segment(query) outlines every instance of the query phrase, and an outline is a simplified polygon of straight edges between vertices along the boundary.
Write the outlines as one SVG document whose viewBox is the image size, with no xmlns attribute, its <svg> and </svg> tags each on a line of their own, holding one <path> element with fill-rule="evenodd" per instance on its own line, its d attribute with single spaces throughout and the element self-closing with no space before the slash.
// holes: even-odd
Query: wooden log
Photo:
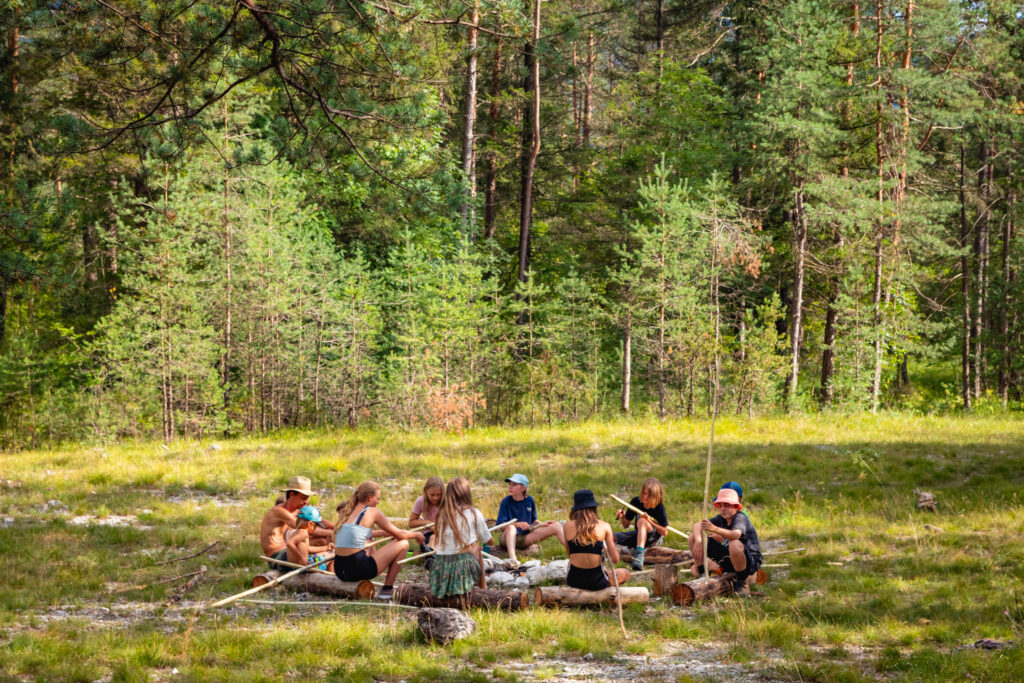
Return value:
<svg viewBox="0 0 1024 683">
<path fill-rule="evenodd" d="M 678 583 L 678 566 L 670 564 L 657 564 L 654 570 L 653 583 L 653 592 L 655 596 L 670 594 L 674 588 Z"/>
<path fill-rule="evenodd" d="M 356 599 L 372 599 L 376 589 L 370 581 L 350 582 L 341 581 L 335 574 L 314 574 L 306 572 L 287 578 L 280 584 L 290 589 L 337 597 Z M 269 570 L 253 578 L 252 587 L 261 586 L 281 577 L 281 572 L 276 570 Z"/>
<path fill-rule="evenodd" d="M 733 593 L 732 577 L 735 573 L 725 573 L 720 576 L 700 577 L 687 582 L 676 585 L 672 591 L 672 600 L 681 605 L 689 605 L 695 602 L 706 600 L 717 595 L 729 595 Z M 759 569 L 755 574 L 747 578 L 746 585 L 762 585 L 767 582 L 767 574 L 763 569 Z"/>
<path fill-rule="evenodd" d="M 405 583 L 394 586 L 394 600 L 400 604 L 419 607 L 450 607 L 459 609 L 472 607 L 483 608 L 496 608 L 509 611 L 514 611 L 522 609 L 528 605 L 529 599 L 527 594 L 516 591 L 508 591 L 474 588 L 472 592 L 464 596 L 458 596 L 446 598 L 437 598 L 431 592 L 428 584 Z"/>
<path fill-rule="evenodd" d="M 677 564 L 690 560 L 692 557 L 689 550 L 679 550 L 662 547 L 652 547 L 645 550 L 644 561 L 644 565 Z"/>
<path fill-rule="evenodd" d="M 589 605 L 614 604 L 616 600 L 616 588 L 610 587 L 596 591 L 590 591 L 573 588 L 566 586 L 543 586 L 536 589 L 534 596 L 534 603 L 538 605 Z M 623 604 L 639 603 L 644 604 L 649 601 L 649 590 L 644 587 L 621 587 L 617 590 Z"/>
</svg>

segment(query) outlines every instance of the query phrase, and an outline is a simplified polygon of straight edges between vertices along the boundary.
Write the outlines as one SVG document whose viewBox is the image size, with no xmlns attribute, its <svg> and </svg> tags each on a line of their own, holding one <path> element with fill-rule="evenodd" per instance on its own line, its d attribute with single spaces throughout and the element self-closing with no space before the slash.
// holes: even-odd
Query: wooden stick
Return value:
<svg viewBox="0 0 1024 683">
<path fill-rule="evenodd" d="M 400 604 L 392 601 L 390 602 L 336 601 L 283 601 L 252 599 L 242 599 L 238 602 L 261 605 L 278 606 L 368 606 L 391 608 L 418 609 L 420 608 Z"/>
<path fill-rule="evenodd" d="M 622 598 L 617 576 L 616 568 L 611 560 L 610 548 L 605 547 L 605 554 L 607 554 L 608 559 L 608 563 L 611 569 L 612 578 L 614 583 L 617 609 L 620 626 L 624 637 L 628 638 L 628 634 L 624 625 L 622 609 Z"/>
<path fill-rule="evenodd" d="M 394 536 L 386 535 L 371 543 L 367 543 L 364 547 L 369 548 L 385 542 L 387 541 L 396 540 Z M 425 529 L 435 524 L 435 522 L 428 522 L 430 523 L 421 526 L 408 529 L 411 531 L 418 531 L 423 532 L 419 530 Z"/>
<path fill-rule="evenodd" d="M 193 554 L 187 556 L 169 559 L 154 563 L 157 566 L 172 563 L 196 557 L 204 553 L 218 545 L 220 541 L 214 541 L 201 550 Z"/>
<path fill-rule="evenodd" d="M 265 556 L 259 556 L 259 559 L 281 565 L 293 568 L 298 568 L 306 566 Z M 334 575 L 333 573 L 317 568 L 310 571 L 321 574 Z"/>
<path fill-rule="evenodd" d="M 610 497 L 632 511 L 644 516 L 649 516 L 644 511 L 635 507 L 614 495 L 610 495 Z M 668 525 L 665 526 L 668 530 L 688 539 L 688 535 Z"/>
<path fill-rule="evenodd" d="M 428 552 L 412 556 L 398 561 L 399 565 L 418 559 L 429 556 L 434 555 L 437 550 L 433 550 Z M 513 524 L 518 520 L 513 519 L 501 524 L 499 524 L 487 530 L 491 533 Z"/>
<path fill-rule="evenodd" d="M 255 587 L 216 602 L 208 606 L 209 608 L 218 607 L 228 604 L 238 599 L 261 591 L 267 588 L 278 585 L 286 579 L 290 577 L 319 566 L 334 559 L 336 555 L 332 554 L 318 561 L 287 573 L 265 584 Z"/>
<path fill-rule="evenodd" d="M 767 556 L 771 555 L 775 556 L 801 552 L 805 551 L 807 549 L 804 547 L 794 549 L 777 551 L 773 551 L 763 552 L 761 556 Z"/>
</svg>

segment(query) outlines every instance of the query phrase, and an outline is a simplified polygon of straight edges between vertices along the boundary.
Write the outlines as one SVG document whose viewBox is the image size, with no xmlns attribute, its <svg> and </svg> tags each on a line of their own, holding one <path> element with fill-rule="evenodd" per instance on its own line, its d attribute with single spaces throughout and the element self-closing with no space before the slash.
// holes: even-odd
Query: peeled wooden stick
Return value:
<svg viewBox="0 0 1024 683">
<path fill-rule="evenodd" d="M 259 556 L 260 560 L 271 562 L 276 564 L 293 568 L 300 568 L 305 566 L 299 564 L 286 561 L 265 556 Z M 312 572 L 321 574 L 334 575 L 332 573 L 316 567 Z"/>
<path fill-rule="evenodd" d="M 286 579 L 308 570 L 313 569 L 334 559 L 336 555 L 332 554 L 318 561 L 287 573 L 267 583 L 247 590 L 216 602 L 207 607 L 219 607 L 230 603 L 238 599 L 258 592 L 281 583 Z"/>
<path fill-rule="evenodd" d="M 369 548 L 377 545 L 384 542 L 394 540 L 394 537 L 388 535 L 382 537 L 375 541 L 366 544 L 363 548 Z M 418 531 L 433 526 L 436 522 L 431 522 L 409 530 L 413 531 Z"/>
<path fill-rule="evenodd" d="M 763 552 L 761 556 L 776 556 L 806 551 L 806 547 L 799 547 L 801 548 L 789 549 L 790 550 L 771 551 Z"/>
<path fill-rule="evenodd" d="M 398 561 L 400 565 L 414 560 L 433 555 L 436 553 L 436 549 L 428 552 L 412 556 Z M 493 532 L 511 525 L 517 522 L 517 519 L 512 519 L 504 523 L 494 526 L 487 530 L 492 533 Z"/>
<path fill-rule="evenodd" d="M 648 515 L 642 510 L 635 507 L 614 495 L 610 495 L 610 497 L 627 508 L 641 515 L 646 516 Z M 668 530 L 688 539 L 689 537 L 687 534 L 672 527 L 673 526 L 665 525 Z"/>
</svg>

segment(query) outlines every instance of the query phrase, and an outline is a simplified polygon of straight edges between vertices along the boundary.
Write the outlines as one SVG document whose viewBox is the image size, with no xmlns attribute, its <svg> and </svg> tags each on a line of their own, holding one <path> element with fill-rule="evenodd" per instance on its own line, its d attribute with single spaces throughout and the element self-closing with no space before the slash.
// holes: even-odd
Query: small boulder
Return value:
<svg viewBox="0 0 1024 683">
<path fill-rule="evenodd" d="M 487 583 L 492 583 L 499 586 L 502 586 L 510 584 L 514 582 L 516 577 L 511 573 L 503 571 L 496 571 L 487 577 Z"/>
<path fill-rule="evenodd" d="M 476 622 L 459 610 L 451 608 L 423 608 L 418 611 L 418 628 L 428 640 L 445 645 L 472 634 L 477 628 Z"/>
<path fill-rule="evenodd" d="M 937 512 L 937 503 L 936 496 L 932 493 L 926 491 L 914 490 L 918 497 L 917 506 L 918 510 L 927 510 L 933 512 Z"/>
</svg>

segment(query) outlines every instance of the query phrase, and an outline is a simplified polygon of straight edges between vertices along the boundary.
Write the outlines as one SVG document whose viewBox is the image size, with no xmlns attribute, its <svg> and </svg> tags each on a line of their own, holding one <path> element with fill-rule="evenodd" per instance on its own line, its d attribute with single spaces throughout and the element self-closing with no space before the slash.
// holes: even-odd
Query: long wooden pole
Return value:
<svg viewBox="0 0 1024 683">
<path fill-rule="evenodd" d="M 616 591 L 616 601 L 619 623 L 624 637 L 629 637 L 624 625 L 622 609 L 622 599 L 615 566 L 611 559 L 610 550 L 607 546 L 604 550 L 608 558 L 608 563 Z"/>
<path fill-rule="evenodd" d="M 332 554 L 318 561 L 294 570 L 293 571 L 282 575 L 276 579 L 260 586 L 252 588 L 209 605 L 209 608 L 218 607 L 228 604 L 238 599 L 261 591 L 279 584 L 291 577 L 319 566 L 334 559 L 336 555 Z"/>
<path fill-rule="evenodd" d="M 427 552 L 403 559 L 398 561 L 399 565 L 418 559 L 433 555 L 436 553 L 436 549 L 431 551 Z M 517 522 L 517 519 L 512 519 L 487 530 L 492 533 L 495 531 L 499 530 Z"/>
<path fill-rule="evenodd" d="M 373 547 L 387 541 L 395 540 L 393 536 L 388 535 L 382 537 L 377 540 L 367 544 L 363 547 L 368 548 Z M 410 531 L 418 531 L 433 526 L 436 522 L 431 522 L 414 528 L 410 527 Z"/>
<path fill-rule="evenodd" d="M 611 498 L 627 508 L 637 513 L 646 517 L 647 513 L 640 509 L 635 507 L 614 495 L 610 495 Z M 685 533 L 668 525 L 665 526 L 668 530 L 688 539 L 690 537 Z"/>
</svg>

